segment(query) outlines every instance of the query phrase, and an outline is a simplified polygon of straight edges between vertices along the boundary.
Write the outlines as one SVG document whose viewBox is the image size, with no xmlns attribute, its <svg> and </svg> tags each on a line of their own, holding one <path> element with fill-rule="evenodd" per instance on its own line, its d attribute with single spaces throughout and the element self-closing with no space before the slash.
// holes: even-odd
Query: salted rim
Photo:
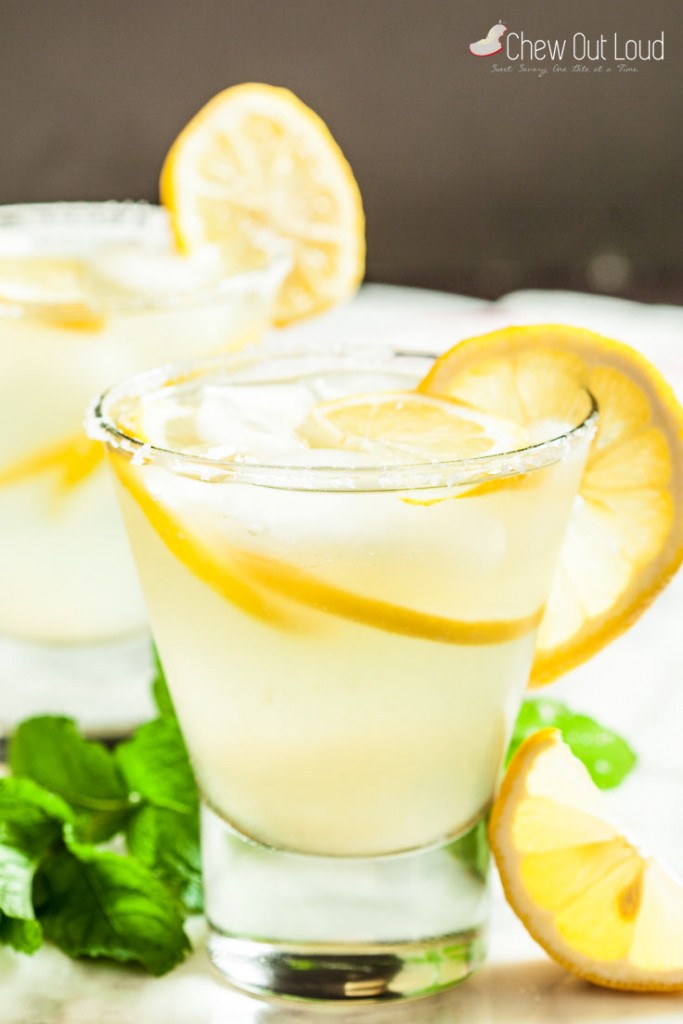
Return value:
<svg viewBox="0 0 683 1024">
<path fill-rule="evenodd" d="M 48 243 L 41 235 L 62 226 L 91 228 L 120 226 L 145 233 L 152 240 L 170 247 L 172 237 L 168 215 L 163 207 L 143 200 L 108 200 L 99 202 L 75 201 L 0 205 L 0 257 L 41 256 L 41 250 L 56 251 L 59 246 Z M 262 266 L 228 275 L 213 283 L 164 297 L 108 295 L 102 304 L 94 303 L 93 309 L 112 313 L 176 308 L 197 305 L 237 293 L 252 287 L 264 288 L 275 293 L 291 266 L 291 258 L 283 241 L 264 235 L 261 241 L 266 261 Z M 73 302 L 26 302 L 19 300 L 5 303 L 0 310 L 0 318 L 49 317 L 59 310 L 73 306 Z M 3 237 L 14 229 L 35 245 L 27 248 L 3 246 Z"/>
<path fill-rule="evenodd" d="M 111 449 L 128 454 L 136 464 L 158 463 L 179 474 L 208 482 L 238 482 L 291 490 L 412 490 L 472 484 L 486 480 L 526 473 L 558 462 L 587 436 L 593 436 L 597 427 L 598 407 L 593 395 L 585 387 L 578 388 L 586 397 L 588 410 L 584 418 L 565 432 L 525 448 L 462 459 L 440 460 L 395 466 L 360 466 L 356 467 L 287 465 L 269 462 L 239 462 L 183 452 L 145 442 L 120 427 L 113 409 L 122 400 L 140 398 L 168 386 L 174 387 L 212 375 L 218 382 L 227 375 L 238 381 L 240 373 L 253 368 L 271 366 L 285 369 L 296 360 L 296 377 L 301 374 L 301 361 L 311 362 L 310 370 L 323 372 L 335 369 L 380 370 L 390 371 L 405 363 L 422 364 L 420 377 L 438 354 L 395 349 L 389 346 L 315 343 L 308 345 L 271 341 L 235 354 L 160 366 L 134 375 L 109 388 L 91 402 L 85 422 L 88 435 L 107 444 Z M 245 376 L 240 383 L 257 383 L 262 378 Z"/>
</svg>

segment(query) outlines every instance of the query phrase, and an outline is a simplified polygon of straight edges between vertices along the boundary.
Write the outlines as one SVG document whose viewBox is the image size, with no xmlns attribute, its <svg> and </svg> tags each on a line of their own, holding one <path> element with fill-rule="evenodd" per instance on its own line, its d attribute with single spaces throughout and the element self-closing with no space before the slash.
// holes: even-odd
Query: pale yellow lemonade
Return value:
<svg viewBox="0 0 683 1024">
<path fill-rule="evenodd" d="M 158 363 L 228 350 L 257 339 L 269 321 L 272 298 L 282 276 L 275 268 L 225 278 L 224 268 L 209 249 L 191 258 L 175 255 L 166 215 L 160 208 L 134 203 L 70 203 L 0 208 L 0 633 L 25 639 L 67 643 L 110 639 L 140 628 L 145 622 L 144 608 L 99 447 L 87 439 L 82 428 L 84 410 L 91 395 L 114 380 Z"/>
<path fill-rule="evenodd" d="M 383 400 L 397 416 L 428 365 L 428 359 L 381 354 L 250 358 L 207 365 L 185 375 L 154 373 L 106 396 L 95 430 L 108 442 L 125 515 L 154 630 L 202 793 L 209 807 L 237 830 L 265 845 L 320 856 L 373 857 L 421 848 L 467 832 L 488 810 L 531 663 L 536 632 L 594 428 L 588 402 L 578 422 L 540 422 L 529 431 L 470 409 L 464 447 L 444 457 L 427 425 L 421 437 L 418 420 L 408 444 L 376 435 L 361 437 L 354 449 L 326 444 L 318 410 Z M 482 454 L 472 459 L 471 435 L 483 435 Z"/>
<path fill-rule="evenodd" d="M 142 374 L 111 389 L 93 408 L 90 435 L 106 442 L 155 635 L 202 795 L 202 854 L 210 957 L 233 984 L 262 994 L 341 999 L 397 997 L 437 990 L 465 978 L 484 957 L 488 909 L 485 822 L 534 652 L 534 644 L 565 528 L 595 430 L 595 409 L 584 391 L 567 416 L 523 427 L 452 400 L 423 395 L 414 389 L 433 361 L 380 348 L 300 351 L 282 344 L 261 351 Z"/>
</svg>

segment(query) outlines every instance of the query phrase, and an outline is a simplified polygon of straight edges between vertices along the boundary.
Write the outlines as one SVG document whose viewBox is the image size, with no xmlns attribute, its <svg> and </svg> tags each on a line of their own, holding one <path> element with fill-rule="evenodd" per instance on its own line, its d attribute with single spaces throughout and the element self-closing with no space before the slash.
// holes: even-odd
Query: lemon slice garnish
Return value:
<svg viewBox="0 0 683 1024">
<path fill-rule="evenodd" d="M 275 311 L 275 322 L 282 324 L 315 313 L 351 295 L 363 278 L 365 254 L 364 219 L 360 192 L 349 165 L 322 119 L 288 90 L 254 82 L 229 88 L 215 96 L 189 123 L 171 147 L 161 173 L 160 198 L 169 211 L 181 250 L 191 251 L 211 243 L 222 249 L 228 267 L 244 270 L 258 262 L 258 253 L 263 237 L 283 239 L 291 253 L 292 266 L 280 292 Z"/>
<path fill-rule="evenodd" d="M 583 386 L 595 396 L 599 409 L 598 431 L 568 526 L 558 568 L 541 628 L 531 679 L 532 685 L 542 685 L 586 660 L 635 622 L 683 561 L 683 413 L 667 383 L 649 363 L 631 348 L 584 329 L 546 325 L 509 328 L 462 342 L 440 358 L 420 386 L 422 394 L 457 399 L 531 429 L 534 424 L 562 419 L 575 423 Z"/>
</svg>

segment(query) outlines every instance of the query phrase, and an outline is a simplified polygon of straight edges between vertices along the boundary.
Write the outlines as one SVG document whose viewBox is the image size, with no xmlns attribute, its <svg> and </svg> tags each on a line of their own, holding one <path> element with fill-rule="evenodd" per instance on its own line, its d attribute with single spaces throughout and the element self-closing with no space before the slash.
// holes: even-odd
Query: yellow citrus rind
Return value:
<svg viewBox="0 0 683 1024">
<path fill-rule="evenodd" d="M 26 456 L 0 468 L 0 488 L 17 486 L 30 481 L 47 473 L 55 472 L 57 488 L 60 493 L 67 493 L 90 477 L 103 461 L 104 453 L 101 443 L 89 439 L 81 432 L 64 440 L 37 450 Z"/>
<path fill-rule="evenodd" d="M 490 843 L 507 900 L 527 931 L 551 957 L 572 973 L 599 986 L 630 991 L 683 991 L 683 885 L 656 858 L 643 854 L 613 821 L 607 801 L 593 783 L 585 766 L 574 757 L 556 729 L 544 729 L 530 736 L 519 748 L 510 764 L 493 807 L 489 825 Z"/>
<path fill-rule="evenodd" d="M 587 388 L 598 402 L 599 424 L 560 557 L 560 563 L 541 628 L 531 678 L 531 686 L 542 686 L 593 656 L 638 619 L 683 562 L 683 413 L 669 385 L 645 358 L 625 345 L 586 330 L 558 325 L 535 325 L 508 328 L 462 342 L 439 359 L 419 386 L 420 393 L 464 401 L 527 427 L 540 420 L 560 417 L 571 423 L 578 413 L 581 390 Z"/>
<path fill-rule="evenodd" d="M 79 260 L 57 257 L 26 256 L 0 256 L 0 314 L 5 307 L 11 314 L 18 309 L 29 314 L 53 328 L 95 333 L 100 331 L 106 326 L 106 318 L 102 309 L 96 309 L 87 301 L 88 295 L 86 266 Z"/>
<path fill-rule="evenodd" d="M 110 451 L 111 464 L 118 479 L 162 541 L 183 566 L 220 596 L 244 613 L 278 628 L 299 632 L 306 627 L 300 612 L 305 608 L 325 617 L 341 618 L 367 627 L 417 639 L 466 646 L 508 643 L 538 628 L 541 612 L 511 620 L 471 621 L 457 620 L 420 611 L 347 590 L 294 566 L 222 543 L 212 543 L 196 534 L 145 487 L 140 471 L 124 456 Z"/>
<path fill-rule="evenodd" d="M 349 164 L 323 120 L 289 90 L 260 83 L 245 83 L 224 90 L 207 103 L 176 138 L 163 165 L 160 182 L 160 199 L 169 211 L 179 248 L 187 252 L 207 244 L 218 245 L 234 269 L 248 268 L 256 259 L 263 235 L 283 241 L 292 255 L 292 266 L 282 286 L 275 308 L 275 323 L 282 325 L 319 312 L 352 295 L 362 280 L 365 264 L 365 222 L 360 192 Z"/>
<path fill-rule="evenodd" d="M 522 448 L 528 444 L 527 432 L 516 425 L 485 414 L 461 403 L 436 398 L 411 391 L 387 391 L 370 394 L 357 394 L 318 403 L 297 430 L 310 446 L 373 453 L 379 462 L 421 462 L 457 460 Z"/>
</svg>

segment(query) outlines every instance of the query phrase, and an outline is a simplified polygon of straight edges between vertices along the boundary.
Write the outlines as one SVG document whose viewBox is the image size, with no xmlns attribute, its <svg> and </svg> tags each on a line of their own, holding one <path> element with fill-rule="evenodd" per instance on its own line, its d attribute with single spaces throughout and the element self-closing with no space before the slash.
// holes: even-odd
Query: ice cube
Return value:
<svg viewBox="0 0 683 1024">
<path fill-rule="evenodd" d="M 311 403 L 310 396 L 304 387 L 296 381 L 274 385 L 224 386 L 207 386 L 203 389 L 201 401 L 196 416 L 196 433 L 206 444 L 211 457 L 240 456 L 252 461 L 262 461 L 283 455 L 305 449 L 305 443 L 295 430 Z"/>
</svg>

